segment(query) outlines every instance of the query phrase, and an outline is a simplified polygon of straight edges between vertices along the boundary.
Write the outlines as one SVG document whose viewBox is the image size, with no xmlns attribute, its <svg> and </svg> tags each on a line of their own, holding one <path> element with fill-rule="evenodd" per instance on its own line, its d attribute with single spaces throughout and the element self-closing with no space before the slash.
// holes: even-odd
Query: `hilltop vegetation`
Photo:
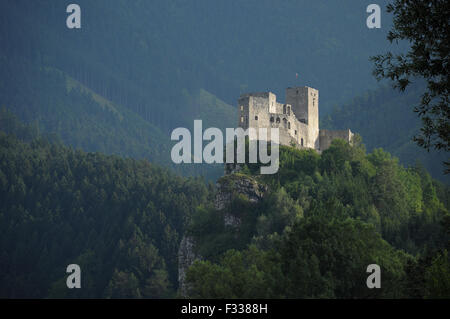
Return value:
<svg viewBox="0 0 450 319">
<path fill-rule="evenodd" d="M 43 68 L 21 59 L 12 59 L 3 57 L 0 69 L 3 76 L 0 80 L 0 103 L 24 122 L 36 125 L 42 133 L 58 135 L 65 144 L 87 151 L 95 151 L 139 158 L 146 158 L 154 162 L 163 163 L 168 161 L 169 145 L 169 137 L 160 130 L 132 112 L 99 96 L 60 71 L 50 68 Z"/>
<path fill-rule="evenodd" d="M 7 123 L 9 134 L 0 132 L 0 283 L 0 296 L 5 297 L 87 297 L 154 298 L 175 297 L 177 289 L 177 255 L 181 237 L 186 234 L 195 237 L 196 249 L 204 259 L 191 267 L 187 275 L 193 287 L 190 296 L 211 298 L 300 297 L 448 297 L 448 252 L 449 246 L 448 187 L 436 182 L 420 167 L 404 169 L 390 154 L 379 149 L 367 155 L 361 145 L 351 147 L 343 141 L 336 140 L 331 148 L 320 155 L 311 150 L 301 151 L 288 147 L 281 147 L 280 170 L 276 175 L 259 175 L 258 164 L 247 165 L 239 174 L 223 177 L 232 183 L 246 177 L 268 187 L 268 193 L 257 204 L 238 194 L 223 211 L 213 209 L 215 190 L 200 180 L 179 177 L 148 162 L 74 150 L 39 134 L 36 126 L 23 125 L 7 112 L 0 117 L 0 123 Z M 65 267 L 73 262 L 79 264 L 83 270 L 83 290 L 69 290 L 65 288 Z M 369 291 L 365 288 L 366 266 L 371 263 L 380 264 L 383 274 L 383 289 Z M 224 213 L 235 214 L 242 222 L 238 229 L 223 224 Z"/>
<path fill-rule="evenodd" d="M 339 129 L 348 127 L 362 136 L 367 147 L 370 151 L 376 148 L 383 148 L 398 158 L 403 165 L 408 166 L 423 165 L 432 176 L 448 184 L 450 180 L 448 175 L 443 175 L 444 167 L 442 162 L 447 160 L 447 152 L 432 150 L 428 152 L 420 147 L 413 141 L 413 137 L 418 134 L 421 123 L 416 113 L 411 110 L 419 104 L 420 96 L 424 90 L 424 85 L 418 81 L 403 93 L 397 92 L 388 87 L 382 87 L 376 90 L 369 91 L 357 96 L 348 103 L 341 105 L 336 105 L 331 113 L 321 119 L 321 127 L 328 129 Z"/>
<path fill-rule="evenodd" d="M 170 156 L 171 141 L 169 133 L 156 126 L 129 109 L 112 102 L 61 71 L 53 68 L 39 66 L 20 58 L 0 58 L 4 63 L 0 63 L 0 72 L 4 75 L 0 80 L 0 106 L 4 117 L 6 113 L 12 113 L 23 122 L 34 125 L 42 134 L 51 135 L 61 140 L 65 144 L 84 151 L 118 155 L 140 159 L 145 159 L 169 168 L 183 175 L 202 175 L 210 179 L 214 179 L 221 175 L 223 170 L 217 167 L 193 166 L 186 165 L 180 166 L 173 165 Z M 220 101 L 206 92 L 202 91 L 197 94 L 187 95 L 186 100 L 193 113 L 201 119 L 201 114 L 211 114 L 209 122 L 219 126 L 227 122 L 227 118 L 231 118 L 231 107 Z M 213 108 L 208 111 L 205 106 L 206 102 Z M 8 121 L 4 120 L 3 128 L 7 129 Z"/>
<path fill-rule="evenodd" d="M 215 2 L 207 1 L 185 2 L 176 0 L 164 1 L 79 1 L 82 11 L 82 30 L 68 30 L 65 25 L 67 3 L 47 0 L 5 0 L 0 3 L 0 36 L 3 40 L 0 49 L 0 107 L 5 107 L 25 123 L 36 123 L 42 133 L 58 135 L 65 144 L 85 150 L 145 159 L 170 167 L 170 132 L 177 127 L 192 128 L 194 119 L 203 119 L 203 127 L 236 127 L 236 110 L 233 106 L 241 92 L 272 90 L 283 100 L 286 86 L 307 85 L 320 89 L 320 113 L 322 117 L 330 113 L 333 104 L 342 104 L 375 84 L 371 74 L 372 66 L 368 58 L 387 48 L 384 31 L 389 28 L 389 16 L 383 13 L 383 29 L 369 30 L 364 23 L 366 4 L 356 0 L 349 1 L 345 7 L 338 3 L 304 2 L 284 2 L 275 4 L 269 0 Z M 405 118 L 386 116 L 388 121 L 378 120 L 393 109 L 390 91 L 381 91 L 374 103 L 364 104 L 344 120 L 345 110 L 331 114 L 332 122 L 324 121 L 323 128 L 349 128 L 362 134 L 369 148 L 382 147 L 399 157 L 403 164 L 414 165 L 418 153 L 422 162 L 435 178 L 442 178 L 435 161 L 429 161 L 426 154 L 416 150 L 410 142 L 411 132 L 417 128 L 414 114 L 408 110 L 403 113 Z M 171 167 L 183 175 L 202 175 L 211 180 L 217 179 L 223 173 L 220 167 L 184 165 Z M 372 122 L 372 110 L 379 108 L 377 120 Z M 388 133 L 390 139 L 388 144 L 378 137 Z M 301 79 L 293 82 L 297 71 Z"/>
<path fill-rule="evenodd" d="M 189 297 L 212 298 L 370 298 L 445 297 L 450 296 L 448 270 L 450 263 L 448 256 L 450 223 L 448 208 L 440 199 L 447 203 L 449 192 L 447 187 L 435 182 L 422 167 L 404 168 L 398 164 L 398 160 L 380 148 L 367 155 L 362 144 L 352 147 L 342 140 L 335 140 L 330 148 L 319 155 L 312 150 L 302 151 L 287 147 L 281 147 L 279 172 L 275 175 L 257 175 L 259 171 L 256 164 L 248 165 L 239 173 L 251 176 L 269 187 L 270 191 L 261 201 L 254 203 L 241 194 L 235 194 L 234 200 L 223 210 L 218 211 L 211 206 L 200 209 L 194 215 L 188 233 L 195 238 L 197 253 L 205 258 L 190 267 L 187 278 L 192 287 Z M 366 289 L 367 265 L 374 263 L 380 265 L 382 273 L 382 289 Z M 232 227 L 224 225 L 224 214 L 230 214 L 241 220 L 239 226 Z"/>
<path fill-rule="evenodd" d="M 274 2 L 270 0 L 230 1 L 105 1 L 77 0 L 82 9 L 82 30 L 70 30 L 65 27 L 66 2 L 45 0 L 5 0 L 0 2 L 0 225 L 0 297 L 135 298 L 177 297 L 177 252 L 183 235 L 193 236 L 203 260 L 193 264 L 188 273 L 192 297 L 215 298 L 345 298 L 450 297 L 449 228 L 449 187 L 431 178 L 428 171 L 440 179 L 440 158 L 419 153 L 411 140 L 418 123 L 410 107 L 418 98 L 415 91 L 401 95 L 384 88 L 367 94 L 346 105 L 341 104 L 374 84 L 368 59 L 386 46 L 384 30 L 368 30 L 365 25 L 365 3 L 352 0 L 347 7 L 337 2 Z M 268 187 L 268 193 L 256 204 L 238 193 L 223 211 L 214 209 L 214 188 L 199 178 L 188 178 L 175 175 L 200 175 L 215 181 L 223 173 L 223 166 L 195 165 L 173 166 L 170 157 L 170 131 L 177 126 L 191 128 L 194 119 L 203 119 L 203 127 L 235 127 L 237 110 L 231 106 L 241 92 L 273 90 L 282 101 L 285 86 L 306 85 L 319 89 L 324 128 L 339 129 L 348 127 L 362 135 L 371 153 L 367 154 L 359 139 L 353 148 L 339 140 L 320 155 L 311 150 L 301 151 L 281 146 L 280 170 L 276 175 L 258 176 L 258 165 L 246 165 L 241 172 L 221 180 L 248 178 Z M 78 263 L 83 272 L 83 290 L 68 290 L 65 285 L 67 264 Z M 367 290 L 365 284 L 367 264 L 378 263 L 382 270 L 382 289 Z M 224 225 L 225 213 L 241 219 L 238 228 Z M 331 110 L 331 102 L 344 106 Z M 393 155 L 410 167 L 404 168 Z M 390 19 L 383 19 L 387 31 Z M 298 71 L 301 80 L 292 81 Z M 415 162 L 418 157 L 425 167 Z"/>
<path fill-rule="evenodd" d="M 186 221 L 198 205 L 205 202 L 208 194 L 207 185 L 202 180 L 181 178 L 144 160 L 139 161 L 72 149 L 36 136 L 36 129 L 18 124 L 8 127 L 24 141 L 0 131 L 0 297 L 5 298 L 43 298 L 47 297 L 84 298 L 116 297 L 125 298 L 161 298 L 174 296 L 177 286 L 177 251 L 180 238 L 184 232 Z M 83 289 L 68 290 L 66 286 L 66 266 L 73 263 L 79 264 L 83 272 Z"/>
</svg>

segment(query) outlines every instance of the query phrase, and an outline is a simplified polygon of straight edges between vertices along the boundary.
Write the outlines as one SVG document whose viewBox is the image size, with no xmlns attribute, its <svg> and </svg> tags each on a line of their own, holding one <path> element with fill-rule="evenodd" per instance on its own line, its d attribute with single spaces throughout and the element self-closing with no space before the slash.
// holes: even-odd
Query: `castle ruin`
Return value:
<svg viewBox="0 0 450 319">
<path fill-rule="evenodd" d="M 250 93 L 241 95 L 238 100 L 239 118 L 239 122 L 238 126 L 244 129 L 253 128 L 279 128 L 279 141 L 280 145 L 295 146 L 298 148 L 309 148 L 314 149 L 320 152 L 328 148 L 334 138 L 341 138 L 351 143 L 353 135 L 350 129 L 342 130 L 319 130 L 319 95 L 318 90 L 308 87 L 290 87 L 286 89 L 286 104 L 276 102 L 276 96 L 273 92 Z"/>
</svg>

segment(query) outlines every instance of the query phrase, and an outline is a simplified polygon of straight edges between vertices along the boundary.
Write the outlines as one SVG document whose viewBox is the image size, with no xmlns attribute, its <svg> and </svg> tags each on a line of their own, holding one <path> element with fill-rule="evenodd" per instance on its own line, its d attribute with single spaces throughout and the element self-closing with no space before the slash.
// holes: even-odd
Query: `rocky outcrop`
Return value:
<svg viewBox="0 0 450 319">
<path fill-rule="evenodd" d="M 228 163 L 226 164 L 225 165 L 225 170 L 224 168 L 225 174 L 226 175 L 228 175 L 240 172 L 242 169 L 242 165 L 237 163 Z"/>
<path fill-rule="evenodd" d="M 187 270 L 197 259 L 201 259 L 200 256 L 197 256 L 194 251 L 194 239 L 190 236 L 184 236 L 181 241 L 178 253 L 178 276 L 179 288 L 180 294 L 184 297 L 188 295 L 189 288 L 186 282 L 186 274 Z"/>
<path fill-rule="evenodd" d="M 226 205 L 230 203 L 234 195 L 239 194 L 244 196 L 251 202 L 255 203 L 261 200 L 267 190 L 266 186 L 257 182 L 256 180 L 248 176 L 241 174 L 234 174 L 230 175 L 227 175 L 221 178 L 216 184 L 217 188 L 217 192 L 215 200 L 215 208 L 219 210 L 224 209 Z"/>
<path fill-rule="evenodd" d="M 246 175 L 235 173 L 237 174 L 224 175 L 216 184 L 217 190 L 214 205 L 217 210 L 223 210 L 231 203 L 234 195 L 242 195 L 251 202 L 256 203 L 262 199 L 267 190 L 266 186 L 259 183 L 254 179 Z M 189 236 L 184 236 L 180 244 L 178 255 L 178 269 L 179 291 L 181 296 L 185 297 L 189 295 L 189 287 L 186 282 L 186 275 L 187 269 L 197 260 L 202 258 L 196 254 L 194 249 L 195 245 L 195 241 L 193 237 Z M 224 215 L 224 222 L 225 226 L 237 228 L 241 225 L 241 219 L 238 212 L 226 212 Z"/>
</svg>

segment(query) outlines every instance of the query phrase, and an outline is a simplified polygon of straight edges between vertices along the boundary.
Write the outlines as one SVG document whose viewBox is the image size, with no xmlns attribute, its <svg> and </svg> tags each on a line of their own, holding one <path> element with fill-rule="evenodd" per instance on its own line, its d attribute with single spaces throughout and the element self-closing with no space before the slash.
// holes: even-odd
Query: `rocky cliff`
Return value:
<svg viewBox="0 0 450 319">
<path fill-rule="evenodd" d="M 224 210 L 230 203 L 234 196 L 241 195 L 245 197 L 251 202 L 256 203 L 260 201 L 267 191 L 267 186 L 264 185 L 258 182 L 253 178 L 239 173 L 226 175 L 219 179 L 216 185 L 216 194 L 214 204 L 215 209 L 218 211 Z M 189 288 L 186 282 L 186 273 L 188 268 L 197 260 L 203 258 L 195 253 L 195 239 L 191 236 L 184 236 L 181 241 L 178 253 L 178 269 L 179 291 L 182 296 L 186 297 L 189 293 Z M 234 227 L 239 227 L 241 223 L 241 219 L 238 212 L 226 212 L 224 215 L 224 222 L 225 226 Z"/>
</svg>

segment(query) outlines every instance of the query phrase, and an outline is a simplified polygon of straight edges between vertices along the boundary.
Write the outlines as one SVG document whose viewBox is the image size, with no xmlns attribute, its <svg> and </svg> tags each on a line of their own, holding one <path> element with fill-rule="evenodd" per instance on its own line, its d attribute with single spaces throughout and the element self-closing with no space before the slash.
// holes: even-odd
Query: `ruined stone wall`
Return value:
<svg viewBox="0 0 450 319">
<path fill-rule="evenodd" d="M 289 145 L 292 143 L 300 144 L 303 138 L 305 148 L 307 144 L 308 135 L 306 131 L 306 126 L 304 123 L 300 123 L 292 110 L 292 105 L 280 103 L 276 101 L 276 95 L 270 92 L 264 93 L 253 93 L 242 95 L 239 101 L 239 108 L 242 109 L 241 114 L 241 119 L 248 115 L 248 121 L 241 122 L 239 126 L 245 129 L 249 127 L 255 128 L 257 132 L 258 128 L 278 128 L 279 132 L 280 144 Z M 261 137 L 257 137 L 261 139 L 266 139 L 265 136 Z"/>
<path fill-rule="evenodd" d="M 304 146 L 318 150 L 319 146 L 319 99 L 318 90 L 308 87 L 295 87 L 286 89 L 286 103 L 292 105 L 292 110 L 299 121 L 307 125 L 308 131 Z"/>
<path fill-rule="evenodd" d="M 334 138 L 342 138 L 350 142 L 353 135 L 350 130 L 335 131 L 319 130 L 319 95 L 318 90 L 308 87 L 295 87 L 286 89 L 286 104 L 276 102 L 276 95 L 271 92 L 250 93 L 242 95 L 238 101 L 239 115 L 239 127 L 246 129 L 250 127 L 255 128 L 258 134 L 258 128 L 279 128 L 280 145 L 290 145 L 294 142 L 298 148 L 311 148 L 319 151 L 328 148 Z M 267 136 L 257 136 L 258 139 L 267 139 Z"/>
<path fill-rule="evenodd" d="M 251 97 L 250 112 L 250 127 L 256 128 L 263 127 L 269 127 L 264 125 L 264 123 L 269 123 L 270 117 L 269 110 L 271 103 L 269 99 L 269 92 L 266 96 L 261 96 L 263 97 L 255 96 Z"/>
<path fill-rule="evenodd" d="M 349 143 L 351 143 L 354 134 L 352 133 L 350 129 L 345 129 L 347 130 L 320 130 L 320 149 L 321 151 L 325 150 L 329 148 L 333 140 L 338 138 L 343 139 Z"/>
<path fill-rule="evenodd" d="M 297 126 L 296 128 L 297 132 L 296 137 L 297 135 L 297 142 L 301 148 L 305 148 L 309 146 L 307 146 L 308 136 L 308 127 L 305 123 L 299 122 L 297 122 Z"/>
<path fill-rule="evenodd" d="M 246 96 L 241 96 L 238 101 L 238 127 L 241 127 L 245 129 L 248 128 L 249 123 L 248 121 L 250 117 L 249 110 L 250 103 L 251 97 L 248 95 L 244 95 Z"/>
</svg>

